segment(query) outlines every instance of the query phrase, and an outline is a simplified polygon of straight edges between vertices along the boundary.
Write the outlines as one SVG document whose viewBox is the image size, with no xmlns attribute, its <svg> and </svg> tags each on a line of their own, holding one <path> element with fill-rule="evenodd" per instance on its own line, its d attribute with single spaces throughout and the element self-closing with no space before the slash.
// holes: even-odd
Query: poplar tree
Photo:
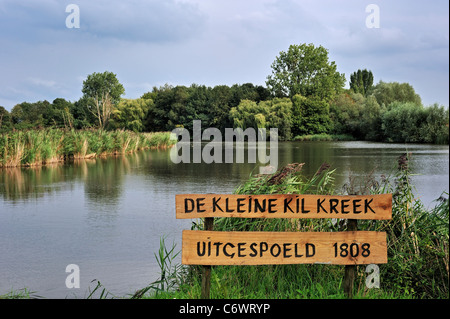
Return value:
<svg viewBox="0 0 450 319">
<path fill-rule="evenodd" d="M 360 93 L 365 96 L 369 95 L 373 86 L 373 75 L 371 71 L 366 69 L 362 70 L 358 69 L 358 70 L 350 75 L 350 89 L 351 89 L 356 93 Z"/>
</svg>

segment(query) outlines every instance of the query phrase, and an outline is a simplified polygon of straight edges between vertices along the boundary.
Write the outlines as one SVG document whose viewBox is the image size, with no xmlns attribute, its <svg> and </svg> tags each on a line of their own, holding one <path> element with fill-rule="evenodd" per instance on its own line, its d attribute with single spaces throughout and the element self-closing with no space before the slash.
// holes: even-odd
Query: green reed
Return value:
<svg viewBox="0 0 450 319">
<path fill-rule="evenodd" d="M 10 167 L 31 166 L 43 165 L 51 163 L 59 162 L 70 159 L 79 159 L 130 153 L 145 149 L 160 148 L 165 148 L 173 145 L 174 141 L 170 139 L 170 132 L 142 133 L 138 133 L 122 130 L 111 131 L 97 130 L 74 130 L 52 129 L 45 129 L 41 130 L 16 131 L 0 134 L 0 168 Z"/>
</svg>

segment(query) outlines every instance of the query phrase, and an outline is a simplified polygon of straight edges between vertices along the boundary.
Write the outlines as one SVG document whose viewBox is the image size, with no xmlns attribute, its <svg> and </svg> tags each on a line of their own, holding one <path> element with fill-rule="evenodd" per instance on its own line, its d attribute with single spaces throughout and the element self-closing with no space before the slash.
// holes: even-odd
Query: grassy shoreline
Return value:
<svg viewBox="0 0 450 319">
<path fill-rule="evenodd" d="M 388 246 L 388 263 L 379 266 L 381 282 L 379 289 L 367 289 L 365 282 L 367 275 L 364 265 L 358 267 L 354 290 L 354 298 L 375 299 L 447 299 L 449 295 L 449 251 L 448 247 L 449 233 L 449 205 L 448 194 L 437 199 L 435 208 L 428 209 L 415 197 L 409 179 L 411 173 L 408 168 L 407 158 L 399 157 L 399 170 L 393 176 L 379 180 L 371 176 L 362 176 L 362 182 L 350 179 L 343 192 L 351 194 L 372 194 L 393 193 L 392 221 L 358 221 L 358 230 L 381 231 L 387 232 Z M 345 299 L 342 283 L 344 272 L 344 267 L 333 265 L 305 265 L 223 266 L 212 267 L 211 282 L 211 299 Z M 144 289 L 134 296 L 155 299 L 200 299 L 201 285 L 201 266 L 192 266 L 172 265 L 177 253 L 174 249 L 161 248 L 157 257 L 163 277 Z M 280 179 L 269 176 L 256 176 L 251 178 L 235 190 L 235 194 L 262 194 L 281 193 L 304 194 L 335 194 L 333 183 L 333 172 L 326 166 L 320 168 L 312 179 L 305 179 L 295 172 L 283 170 L 278 172 Z M 328 220 L 277 220 L 226 218 L 217 218 L 213 230 L 228 231 L 257 230 L 262 231 L 338 231 L 347 229 L 345 223 L 333 223 Z M 192 227 L 203 229 L 202 223 L 195 223 Z"/>
<path fill-rule="evenodd" d="M 38 166 L 67 161 L 73 159 L 85 159 L 106 156 L 132 153 L 144 149 L 167 148 L 173 146 L 176 142 L 170 139 L 170 132 L 139 133 L 122 130 L 109 131 L 99 130 L 74 130 L 52 129 L 44 129 L 42 130 L 16 131 L 8 133 L 0 134 L 0 168 Z"/>
</svg>

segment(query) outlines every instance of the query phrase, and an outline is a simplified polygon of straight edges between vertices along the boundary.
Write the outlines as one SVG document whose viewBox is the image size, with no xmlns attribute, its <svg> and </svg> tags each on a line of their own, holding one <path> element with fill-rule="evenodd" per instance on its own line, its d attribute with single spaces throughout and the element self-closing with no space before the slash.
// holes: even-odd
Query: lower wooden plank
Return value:
<svg viewBox="0 0 450 319">
<path fill-rule="evenodd" d="M 312 264 L 319 263 L 343 265 L 372 264 L 380 264 L 387 263 L 387 255 L 386 234 L 382 232 L 360 231 L 332 232 L 232 232 L 183 230 L 182 238 L 182 263 L 194 265 L 253 265 L 276 264 Z"/>
</svg>

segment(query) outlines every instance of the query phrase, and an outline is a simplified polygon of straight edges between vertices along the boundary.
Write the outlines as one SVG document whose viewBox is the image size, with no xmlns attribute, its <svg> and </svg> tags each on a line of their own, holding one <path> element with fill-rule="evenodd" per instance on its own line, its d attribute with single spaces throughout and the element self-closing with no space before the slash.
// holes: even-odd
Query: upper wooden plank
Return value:
<svg viewBox="0 0 450 319">
<path fill-rule="evenodd" d="M 344 196 L 324 195 L 302 195 L 288 194 L 252 195 L 207 194 L 179 194 L 175 196 L 176 202 L 176 218 L 183 219 L 213 217 L 267 218 L 329 218 L 352 219 L 387 220 L 392 218 L 392 194 L 368 195 L 355 196 L 349 195 Z"/>
</svg>

